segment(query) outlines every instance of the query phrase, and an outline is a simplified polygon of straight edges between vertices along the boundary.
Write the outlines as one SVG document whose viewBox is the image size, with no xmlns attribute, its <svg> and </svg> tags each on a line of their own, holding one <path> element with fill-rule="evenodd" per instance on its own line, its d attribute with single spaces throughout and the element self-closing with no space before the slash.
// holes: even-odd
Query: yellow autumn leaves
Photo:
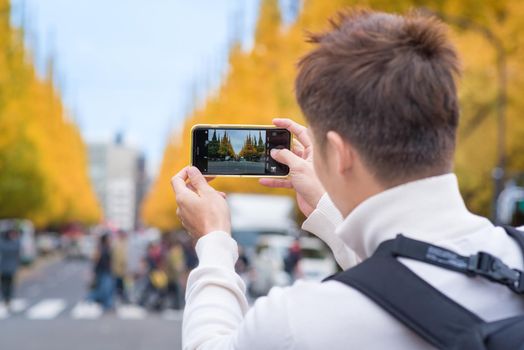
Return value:
<svg viewBox="0 0 524 350">
<path fill-rule="evenodd" d="M 400 0 L 396 1 L 382 0 L 304 0 L 300 15 L 294 24 L 287 28 L 282 26 L 277 0 L 262 0 L 254 47 L 250 52 L 243 52 L 236 48 L 230 53 L 230 71 L 216 96 L 210 97 L 203 107 L 193 112 L 187 119 L 181 129 L 175 132 L 165 150 L 163 162 L 157 178 L 144 203 L 142 213 L 146 223 L 168 230 L 180 226 L 175 214 L 176 204 L 169 184 L 171 176 L 181 168 L 189 163 L 190 127 L 198 123 L 269 124 L 273 117 L 288 117 L 301 122 L 302 116 L 293 96 L 293 86 L 296 61 L 309 49 L 304 40 L 304 30 L 317 31 L 327 28 L 327 19 L 339 10 L 349 6 L 363 6 L 385 11 L 404 12 L 415 7 L 468 20 L 488 28 L 504 42 L 508 71 L 507 146 L 508 174 L 524 168 L 524 61 L 524 25 L 521 19 L 524 15 L 524 3 L 517 0 L 500 1 L 452 0 Z M 456 162 L 456 170 L 459 176 L 461 189 L 471 209 L 482 214 L 488 214 L 492 192 L 491 171 L 496 163 L 496 98 L 499 87 L 496 81 L 496 66 L 494 48 L 479 33 L 450 24 L 452 37 L 463 59 L 464 71 L 459 93 L 462 106 L 462 113 Z M 256 180 L 238 179 L 217 179 L 213 185 L 224 192 L 276 192 L 259 186 Z"/>
<path fill-rule="evenodd" d="M 0 218 L 19 217 L 30 218 L 38 227 L 59 226 L 73 222 L 90 224 L 99 221 L 101 213 L 89 180 L 85 145 L 82 140 L 77 127 L 64 109 L 60 96 L 53 85 L 51 73 L 47 79 L 40 79 L 35 72 L 31 60 L 24 46 L 21 33 L 11 27 L 9 15 L 9 0 L 0 0 Z"/>
</svg>

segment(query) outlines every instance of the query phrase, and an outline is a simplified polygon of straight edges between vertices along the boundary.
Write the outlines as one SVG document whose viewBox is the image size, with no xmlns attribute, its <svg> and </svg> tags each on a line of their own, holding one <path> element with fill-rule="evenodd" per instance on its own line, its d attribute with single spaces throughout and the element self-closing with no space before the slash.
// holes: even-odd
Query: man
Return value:
<svg viewBox="0 0 524 350">
<path fill-rule="evenodd" d="M 183 249 L 179 240 L 177 239 L 169 243 L 167 252 L 166 253 L 166 273 L 168 278 L 167 293 L 171 302 L 171 306 L 175 309 L 180 309 L 181 293 L 182 288 L 180 284 L 182 276 L 185 271 L 185 258 Z"/>
<path fill-rule="evenodd" d="M 123 230 L 119 230 L 117 233 L 117 237 L 112 246 L 111 270 L 114 280 L 114 290 L 116 294 L 120 299 L 121 302 L 125 304 L 129 303 L 129 299 L 126 286 L 126 280 L 128 268 L 128 255 L 127 232 Z"/>
<path fill-rule="evenodd" d="M 301 250 L 300 243 L 298 237 L 297 237 L 289 248 L 286 256 L 284 260 L 284 269 L 288 274 L 291 278 L 291 280 L 296 280 L 296 270 L 301 258 Z"/>
<path fill-rule="evenodd" d="M 296 191 L 298 205 L 307 218 L 302 227 L 317 235 L 329 245 L 341 267 L 345 269 L 372 255 L 380 243 L 401 234 L 445 247 L 464 255 L 474 254 L 481 250 L 503 258 L 512 268 L 522 269 L 522 257 L 518 247 L 501 228 L 494 227 L 488 220 L 470 213 L 464 205 L 452 167 L 459 110 L 454 78 L 459 72 L 458 58 L 446 35 L 445 27 L 435 19 L 413 14 L 405 17 L 366 11 L 356 11 L 339 16 L 331 31 L 309 38 L 317 46 L 301 60 L 296 84 L 296 97 L 311 129 L 307 129 L 289 120 L 274 119 L 275 126 L 288 128 L 301 143 L 293 152 L 286 150 L 272 151 L 271 157 L 291 167 L 289 179 L 260 179 L 263 186 L 292 188 Z M 299 281 L 289 288 L 273 288 L 267 297 L 258 299 L 254 306 L 249 309 L 244 292 L 244 285 L 233 269 L 237 254 L 237 245 L 231 237 L 228 207 L 222 195 L 210 186 L 196 168 L 188 166 L 171 179 L 178 202 L 178 214 L 187 230 L 198 239 L 196 247 L 200 263 L 189 277 L 183 327 L 183 347 L 190 349 L 427 349 L 428 344 L 361 293 L 337 281 L 319 283 Z M 451 298 L 488 321 L 520 314 L 524 311 L 524 303 L 506 287 L 412 260 L 400 259 L 407 267 Z"/>
<path fill-rule="evenodd" d="M 0 283 L 2 298 L 8 311 L 10 308 L 15 283 L 16 273 L 18 269 L 20 261 L 20 251 L 21 249 L 19 235 L 19 229 L 16 227 L 12 227 L 7 230 L 0 239 Z"/>
<path fill-rule="evenodd" d="M 112 311 L 114 308 L 113 298 L 114 288 L 114 282 L 111 269 L 112 263 L 112 255 L 110 237 L 110 233 L 105 233 L 99 237 L 98 245 L 93 258 L 93 268 L 94 278 L 92 288 L 87 298 L 90 301 L 99 303 L 103 307 L 104 311 Z"/>
</svg>

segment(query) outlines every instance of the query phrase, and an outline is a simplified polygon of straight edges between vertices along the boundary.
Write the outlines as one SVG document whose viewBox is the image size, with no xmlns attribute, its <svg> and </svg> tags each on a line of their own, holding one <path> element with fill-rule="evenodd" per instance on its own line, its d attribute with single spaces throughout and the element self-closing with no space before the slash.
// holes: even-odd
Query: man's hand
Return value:
<svg viewBox="0 0 524 350">
<path fill-rule="evenodd" d="M 292 151 L 285 149 L 280 150 L 274 149 L 271 152 L 271 157 L 277 161 L 288 166 L 290 170 L 288 179 L 280 179 L 262 178 L 258 181 L 264 186 L 276 188 L 294 188 L 297 194 L 297 202 L 300 209 L 306 217 L 310 215 L 316 207 L 325 190 L 318 179 L 314 170 L 312 161 L 313 153 L 313 145 L 308 134 L 307 128 L 289 119 L 273 119 L 274 126 L 285 128 L 291 132 L 295 137 Z"/>
<path fill-rule="evenodd" d="M 176 200 L 178 207 L 177 214 L 180 219 L 182 224 L 191 235 L 197 239 L 213 231 L 223 231 L 229 233 L 231 229 L 229 209 L 224 194 L 215 190 L 207 183 L 206 179 L 196 167 L 186 167 L 172 178 L 171 182 L 176 195 Z"/>
</svg>

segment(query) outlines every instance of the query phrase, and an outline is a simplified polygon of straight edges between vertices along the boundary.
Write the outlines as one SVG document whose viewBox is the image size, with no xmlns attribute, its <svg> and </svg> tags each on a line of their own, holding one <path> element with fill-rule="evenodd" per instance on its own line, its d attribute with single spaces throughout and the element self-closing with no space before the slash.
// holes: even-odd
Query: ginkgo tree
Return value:
<svg viewBox="0 0 524 350">
<path fill-rule="evenodd" d="M 32 60 L 24 43 L 21 30 L 12 28 L 10 20 L 10 4 L 8 0 L 0 0 L 0 218 L 29 218 L 40 228 L 51 226 L 57 227 L 72 222 L 90 224 L 98 222 L 101 216 L 101 212 L 88 177 L 86 149 L 78 129 L 65 109 L 59 93 L 54 86 L 51 65 L 45 80 L 36 74 Z"/>
<path fill-rule="evenodd" d="M 189 163 L 190 129 L 196 123 L 214 124 L 232 123 L 247 124 L 270 124 L 272 117 L 288 117 L 303 123 L 303 118 L 294 98 L 293 87 L 297 61 L 310 47 L 305 41 L 305 31 L 322 31 L 328 28 L 328 19 L 344 8 L 364 7 L 391 12 L 405 13 L 412 10 L 424 11 L 440 17 L 449 24 L 451 37 L 463 61 L 463 71 L 459 86 L 459 95 L 462 109 L 455 166 L 466 203 L 475 212 L 488 215 L 493 191 L 491 172 L 498 163 L 497 146 L 500 122 L 497 116 L 501 89 L 505 89 L 505 134 L 507 141 L 502 146 L 508 175 L 524 170 L 524 126 L 522 114 L 524 107 L 524 73 L 524 42 L 524 2 L 517 0 L 395 0 L 304 0 L 300 15 L 289 28 L 281 24 L 278 0 L 262 0 L 253 49 L 245 53 L 235 46 L 231 51 L 229 61 L 230 70 L 218 92 L 210 97 L 203 106 L 188 116 L 181 128 L 175 131 L 166 147 L 160 171 L 144 203 L 142 213 L 146 222 L 167 231 L 180 226 L 176 216 L 176 201 L 169 184 L 172 175 Z M 263 188 L 254 179 L 216 179 L 212 185 L 224 192 L 278 193 L 292 195 L 289 191 Z M 500 75 L 498 57 L 503 50 L 506 80 L 502 88 L 498 77 Z M 502 45 L 496 46 L 485 34 L 487 29 Z"/>
</svg>

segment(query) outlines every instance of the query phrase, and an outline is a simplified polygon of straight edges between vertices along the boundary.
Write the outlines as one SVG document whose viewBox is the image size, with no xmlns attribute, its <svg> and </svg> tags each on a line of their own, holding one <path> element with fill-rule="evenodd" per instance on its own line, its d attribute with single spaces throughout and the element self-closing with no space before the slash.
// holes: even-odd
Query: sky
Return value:
<svg viewBox="0 0 524 350">
<path fill-rule="evenodd" d="M 258 10 L 259 0 L 12 0 L 13 24 L 25 23 L 27 45 L 32 52 L 39 72 L 45 74 L 48 59 L 52 56 L 55 68 L 54 79 L 86 142 L 111 141 L 117 132 L 123 131 L 125 142 L 143 151 L 147 158 L 149 174 L 153 177 L 158 171 L 167 139 L 194 107 L 194 96 L 203 101 L 207 93 L 217 88 L 227 71 L 228 48 L 233 41 L 240 41 L 246 51 L 252 46 Z"/>
</svg>

